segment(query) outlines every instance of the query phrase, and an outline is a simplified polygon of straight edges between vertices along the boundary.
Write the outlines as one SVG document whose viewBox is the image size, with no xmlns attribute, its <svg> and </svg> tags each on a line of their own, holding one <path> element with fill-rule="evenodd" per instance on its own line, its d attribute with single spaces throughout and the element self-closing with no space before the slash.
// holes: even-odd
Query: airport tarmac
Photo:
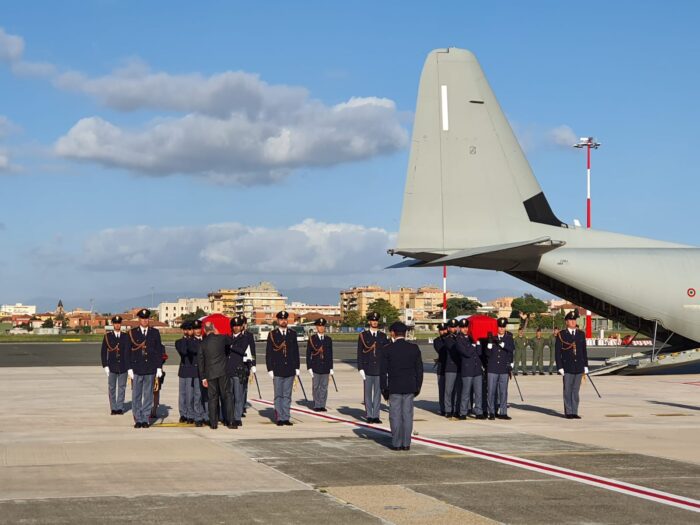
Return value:
<svg viewBox="0 0 700 525">
<path fill-rule="evenodd" d="M 589 384 L 582 385 L 581 421 L 561 419 L 561 380 L 554 375 L 519 378 L 525 401 L 521 402 L 512 383 L 510 393 L 512 421 L 448 420 L 437 415 L 436 377 L 428 372 L 415 412 L 416 440 L 408 453 L 389 450 L 386 433 L 362 423 L 361 380 L 349 363 L 335 364 L 339 392 L 329 392 L 329 420 L 306 409 L 300 388 L 294 389 L 294 427 L 276 427 L 272 421 L 272 385 L 266 374 L 260 374 L 261 399 L 254 402 L 240 430 L 197 428 L 178 424 L 176 366 L 167 364 L 158 422 L 149 429 L 134 429 L 131 414 L 109 416 L 105 375 L 98 367 L 78 366 L 0 367 L 0 523 L 91 523 L 95 522 L 210 523 L 453 523 L 698 523 L 700 506 L 700 379 L 695 375 L 620 377 L 602 377 L 594 379 L 604 398 L 598 399 Z M 389 428 L 385 407 L 382 413 L 383 428 Z M 308 393 L 311 379 L 305 373 L 303 379 Z"/>
</svg>

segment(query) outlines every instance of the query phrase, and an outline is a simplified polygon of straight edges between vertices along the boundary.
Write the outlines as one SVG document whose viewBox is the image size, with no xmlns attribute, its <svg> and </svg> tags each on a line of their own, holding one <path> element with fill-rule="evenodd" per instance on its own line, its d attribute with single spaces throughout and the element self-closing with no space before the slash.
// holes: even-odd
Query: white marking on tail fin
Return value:
<svg viewBox="0 0 700 525">
<path fill-rule="evenodd" d="M 447 89 L 447 85 L 441 85 L 441 103 L 442 125 L 442 131 L 449 131 L 449 115 L 448 108 Z"/>
</svg>

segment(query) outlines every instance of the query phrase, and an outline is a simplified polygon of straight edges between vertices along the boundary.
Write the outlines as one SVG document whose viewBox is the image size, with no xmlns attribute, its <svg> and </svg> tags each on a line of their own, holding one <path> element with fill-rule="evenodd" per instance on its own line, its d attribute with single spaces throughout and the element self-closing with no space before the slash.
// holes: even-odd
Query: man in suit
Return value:
<svg viewBox="0 0 700 525">
<path fill-rule="evenodd" d="M 436 371 L 438 384 L 439 402 L 439 415 L 444 416 L 445 412 L 444 394 L 445 392 L 445 368 L 447 357 L 447 351 L 445 338 L 448 332 L 446 323 L 438 323 L 438 331 L 439 335 L 433 340 L 433 346 L 437 354 L 437 358 L 435 360 L 437 370 Z"/>
<path fill-rule="evenodd" d="M 310 336 L 307 343 L 306 362 L 308 371 L 312 378 L 313 405 L 313 410 L 319 412 L 327 412 L 326 405 L 328 390 L 329 375 L 333 375 L 333 354 L 332 339 L 324 333 L 328 321 L 324 318 L 319 318 L 313 323 L 316 327 L 317 333 Z"/>
<path fill-rule="evenodd" d="M 578 313 L 574 310 L 566 314 L 565 318 L 566 328 L 559 332 L 555 345 L 555 356 L 558 373 L 563 376 L 563 393 L 565 417 L 569 419 L 582 419 L 578 414 L 579 398 L 579 392 L 583 375 L 589 373 L 585 333 L 577 328 L 577 321 Z"/>
<path fill-rule="evenodd" d="M 159 331 L 149 325 L 150 311 L 144 308 L 138 311 L 137 316 L 139 320 L 139 325 L 128 332 L 129 343 L 128 362 L 128 376 L 133 380 L 132 401 L 132 407 L 135 423 L 134 428 L 148 428 L 150 424 L 149 420 L 154 400 L 154 381 L 163 377 L 163 347 Z"/>
<path fill-rule="evenodd" d="M 460 320 L 459 324 L 461 333 L 457 336 L 455 350 L 460 358 L 460 373 L 462 385 L 459 419 L 464 420 L 470 412 L 476 415 L 477 419 L 484 419 L 482 407 L 482 374 L 483 376 L 481 356 L 482 352 L 480 343 L 472 339 L 469 333 L 469 320 L 465 318 Z M 471 404 L 472 395 L 474 401 L 473 410 Z"/>
<path fill-rule="evenodd" d="M 498 335 L 494 338 L 490 338 L 486 348 L 487 360 L 488 419 L 493 421 L 496 417 L 508 420 L 512 419 L 507 413 L 507 404 L 508 384 L 511 372 L 515 347 L 511 333 L 506 331 L 508 322 L 507 318 L 499 318 L 497 322 L 498 326 Z M 498 394 L 499 407 L 496 409 L 496 394 Z"/>
<path fill-rule="evenodd" d="M 231 336 L 216 333 L 213 323 L 205 321 L 204 328 L 206 336 L 202 341 L 198 355 L 199 372 L 202 379 L 202 385 L 207 389 L 209 400 L 208 406 L 209 416 L 209 424 L 211 429 L 217 429 L 219 417 L 219 404 L 221 399 L 226 423 L 232 429 L 233 414 L 227 370 L 227 347 L 233 343 Z"/>
<path fill-rule="evenodd" d="M 105 333 L 101 349 L 101 358 L 102 366 L 108 378 L 108 393 L 111 412 L 111 415 L 119 415 L 123 414 L 126 383 L 127 382 L 128 358 L 129 344 L 127 335 L 121 333 L 122 316 L 114 316 L 111 320 L 113 327 L 113 331 Z"/>
<path fill-rule="evenodd" d="M 389 402 L 390 422 L 392 438 L 392 450 L 410 450 L 414 409 L 413 402 L 415 397 L 419 395 L 422 386 L 423 376 L 423 365 L 420 350 L 418 346 L 405 340 L 407 326 L 400 322 L 395 322 L 390 327 L 390 332 L 393 342 L 384 347 L 382 351 L 380 371 L 380 384 L 383 397 Z"/>
<path fill-rule="evenodd" d="M 379 313 L 371 312 L 366 315 L 370 327 L 359 334 L 357 346 L 357 359 L 359 372 L 363 380 L 366 421 L 370 423 L 382 423 L 379 417 L 381 401 L 380 377 L 381 350 L 389 342 L 385 333 L 379 330 Z"/>
<path fill-rule="evenodd" d="M 448 333 L 445 337 L 446 356 L 445 367 L 445 391 L 444 395 L 445 413 L 445 417 L 451 418 L 459 415 L 459 407 L 461 396 L 461 381 L 460 372 L 461 368 L 459 355 L 456 350 L 456 343 L 458 334 L 459 322 L 457 319 L 450 319 L 447 324 Z"/>
<path fill-rule="evenodd" d="M 175 342 L 175 347 L 180 357 L 180 363 L 178 368 L 179 388 L 178 406 L 180 415 L 179 423 L 194 423 L 194 392 L 195 388 L 199 388 L 198 371 L 191 361 L 191 357 L 189 341 L 192 337 L 192 321 L 185 321 L 180 325 L 184 335 Z"/>
<path fill-rule="evenodd" d="M 288 311 L 279 311 L 276 316 L 278 326 L 268 334 L 266 349 L 266 365 L 268 373 L 273 380 L 275 414 L 277 426 L 292 426 L 293 424 L 290 420 L 291 397 L 295 377 L 300 375 L 300 359 L 296 332 L 288 327 Z"/>
<path fill-rule="evenodd" d="M 242 426 L 242 421 L 244 406 L 244 386 L 247 381 L 248 375 L 247 359 L 250 354 L 248 339 L 244 335 L 243 328 L 246 320 L 241 316 L 236 316 L 231 319 L 230 324 L 232 332 L 232 341 L 227 349 L 228 355 L 226 370 L 229 379 L 230 397 L 233 404 L 232 420 L 229 420 L 230 427 L 235 429 Z"/>
</svg>

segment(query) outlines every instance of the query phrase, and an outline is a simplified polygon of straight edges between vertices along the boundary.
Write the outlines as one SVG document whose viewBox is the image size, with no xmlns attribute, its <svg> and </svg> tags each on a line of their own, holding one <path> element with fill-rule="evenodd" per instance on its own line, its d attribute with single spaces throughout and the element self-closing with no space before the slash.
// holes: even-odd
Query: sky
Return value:
<svg viewBox="0 0 700 525">
<path fill-rule="evenodd" d="M 112 300 L 166 292 L 206 292 L 269 280 L 284 289 L 334 288 L 373 283 L 389 286 L 441 285 L 440 269 L 385 270 L 398 228 L 417 88 L 423 61 L 432 48 L 466 47 L 476 54 L 556 215 L 566 222 L 585 221 L 585 154 L 569 146 L 579 136 L 594 135 L 603 146 L 592 154 L 593 227 L 699 246 L 700 231 L 694 218 L 700 189 L 694 135 L 700 115 L 699 3 L 634 1 L 573 3 L 553 1 L 366 2 L 68 1 L 45 1 L 0 4 L 0 304 L 59 297 L 85 307 L 92 297 L 98 307 Z M 532 290 L 512 277 L 496 272 L 452 269 L 449 280 L 450 289 L 485 293 Z"/>
</svg>

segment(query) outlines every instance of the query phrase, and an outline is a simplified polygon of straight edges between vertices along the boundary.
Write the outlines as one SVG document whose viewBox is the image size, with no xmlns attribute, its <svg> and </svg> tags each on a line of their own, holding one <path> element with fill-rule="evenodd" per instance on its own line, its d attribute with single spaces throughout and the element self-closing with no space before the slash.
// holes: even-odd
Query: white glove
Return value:
<svg viewBox="0 0 700 525">
<path fill-rule="evenodd" d="M 163 375 L 162 369 L 161 368 L 157 368 L 156 372 L 156 376 L 157 378 L 161 378 Z"/>
<path fill-rule="evenodd" d="M 312 369 L 308 369 L 308 371 L 311 377 L 313 378 L 314 374 Z"/>
<path fill-rule="evenodd" d="M 254 375 L 256 372 L 256 367 L 254 366 L 251 367 L 251 371 Z"/>
<path fill-rule="evenodd" d="M 330 369 L 330 375 L 334 375 L 334 370 L 332 369 Z"/>
<path fill-rule="evenodd" d="M 109 376 L 110 371 L 108 366 L 105 366 L 104 369 L 106 375 Z"/>
<path fill-rule="evenodd" d="M 134 378 L 134 374 L 132 369 L 129 369 L 128 372 L 128 378 L 133 380 Z"/>
<path fill-rule="evenodd" d="M 559 375 L 563 375 L 562 376 L 564 375 L 564 369 L 562 368 L 558 370 Z"/>
<path fill-rule="evenodd" d="M 497 344 L 501 347 L 499 348 L 504 348 L 505 345 L 504 342 L 500 342 Z"/>
<path fill-rule="evenodd" d="M 363 380 L 366 380 L 366 375 L 364 371 L 365 370 L 360 370 L 359 372 Z"/>
<path fill-rule="evenodd" d="M 488 343 L 487 345 L 487 349 L 489 349 L 489 350 L 493 348 L 493 344 L 492 343 Z"/>
<path fill-rule="evenodd" d="M 299 369 L 295 369 L 295 375 L 298 376 L 300 375 L 300 371 Z"/>
<path fill-rule="evenodd" d="M 588 367 L 584 367 L 584 373 L 587 374 L 589 373 L 589 369 Z"/>
<path fill-rule="evenodd" d="M 271 371 L 268 371 L 268 375 L 272 378 L 274 378 L 274 373 L 271 369 Z"/>
</svg>

